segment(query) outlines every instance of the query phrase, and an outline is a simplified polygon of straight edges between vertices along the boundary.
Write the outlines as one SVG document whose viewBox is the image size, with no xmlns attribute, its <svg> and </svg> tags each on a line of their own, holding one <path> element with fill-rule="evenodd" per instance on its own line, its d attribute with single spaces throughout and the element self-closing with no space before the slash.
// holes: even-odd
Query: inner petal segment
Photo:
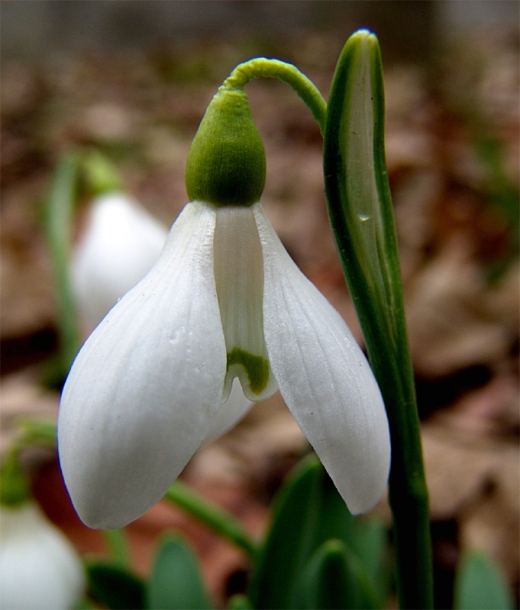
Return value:
<svg viewBox="0 0 520 610">
<path fill-rule="evenodd" d="M 217 215 L 214 242 L 215 278 L 219 305 L 227 352 L 227 370 L 224 385 L 223 400 L 227 400 L 234 377 L 238 377 L 245 395 L 252 401 L 265 400 L 277 390 L 277 384 L 270 368 L 264 336 L 263 323 L 263 267 L 262 250 L 254 216 L 250 208 L 238 207 L 223 207 L 217 209 Z"/>
</svg>

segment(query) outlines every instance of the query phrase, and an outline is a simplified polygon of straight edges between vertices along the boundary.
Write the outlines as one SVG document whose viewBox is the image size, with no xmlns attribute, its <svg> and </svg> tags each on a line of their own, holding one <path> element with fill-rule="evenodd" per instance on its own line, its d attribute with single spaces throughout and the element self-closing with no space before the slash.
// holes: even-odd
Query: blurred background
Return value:
<svg viewBox="0 0 520 610">
<path fill-rule="evenodd" d="M 21 414 L 56 415 L 59 394 L 43 385 L 43 369 L 57 349 L 57 309 L 50 259 L 42 227 L 42 210 L 56 160 L 73 147 L 96 147 L 116 164 L 126 189 L 160 220 L 170 226 L 185 203 L 184 168 L 190 143 L 211 96 L 237 63 L 261 55 L 294 62 L 327 96 L 335 64 L 346 38 L 358 27 L 368 27 L 379 36 L 385 66 L 387 158 L 399 238 L 410 342 L 415 370 L 430 496 L 439 607 L 448 607 L 454 568 L 462 548 L 482 548 L 498 561 L 517 591 L 519 576 L 519 437 L 518 368 L 519 4 L 515 1 L 244 1 L 2 1 L 1 6 L 1 152 L 0 341 L 2 364 L 2 450 L 9 445 L 14 422 Z M 292 91 L 280 83 L 263 80 L 247 85 L 252 108 L 266 147 L 268 171 L 263 204 L 293 259 L 345 317 L 361 343 L 362 337 L 342 275 L 327 220 L 321 162 L 322 140 L 309 112 Z M 197 454 L 182 476 L 198 490 L 238 515 L 253 534 L 266 529 L 270 501 L 284 476 L 306 450 L 306 441 L 278 396 L 255 408 L 235 430 Z M 210 587 L 217 600 L 240 588 L 246 564 L 241 554 L 169 506 L 159 505 L 131 527 L 133 561 L 146 574 L 156 534 L 165 527 L 185 530 L 199 551 Z M 35 451 L 30 461 L 35 493 L 50 518 L 70 535 L 81 553 L 102 551 L 100 535 L 81 526 L 68 503 L 53 453 Z M 385 500 L 377 510 L 388 519 Z"/>
</svg>

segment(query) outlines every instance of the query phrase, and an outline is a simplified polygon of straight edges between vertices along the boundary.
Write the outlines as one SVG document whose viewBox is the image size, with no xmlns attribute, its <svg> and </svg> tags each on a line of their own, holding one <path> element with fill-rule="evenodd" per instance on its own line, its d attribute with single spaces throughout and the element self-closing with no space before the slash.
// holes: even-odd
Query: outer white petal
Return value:
<svg viewBox="0 0 520 610">
<path fill-rule="evenodd" d="M 187 205 L 173 227 L 161 256 L 149 274 L 114 307 L 89 338 L 75 360 L 64 388 L 58 420 L 58 437 L 61 465 L 66 484 L 77 512 L 88 526 L 101 528 L 118 528 L 137 518 L 161 498 L 208 433 L 212 414 L 220 403 L 226 367 L 226 355 L 213 275 L 213 241 L 215 210 L 199 201 Z"/>
<path fill-rule="evenodd" d="M 0 610 L 70 610 L 81 598 L 85 588 L 85 578 L 82 565 L 71 544 L 61 532 L 46 520 L 36 505 L 29 503 L 22 506 L 10 508 L 0 507 Z"/>
<path fill-rule="evenodd" d="M 122 193 L 110 193 L 96 198 L 90 207 L 87 225 L 75 247 L 71 264 L 71 282 L 78 309 L 82 319 L 88 329 L 92 330 L 120 298 L 141 280 L 157 260 L 167 238 L 168 230 L 133 199 Z"/>
<path fill-rule="evenodd" d="M 264 321 L 265 335 L 271 366 L 283 397 L 301 428 L 314 448 L 352 513 L 356 514 L 370 510 L 381 497 L 387 482 L 390 459 L 390 444 L 387 418 L 379 389 L 368 363 L 344 321 L 323 296 L 299 270 L 286 252 L 260 205 L 255 205 L 255 213 L 264 255 Z"/>
</svg>

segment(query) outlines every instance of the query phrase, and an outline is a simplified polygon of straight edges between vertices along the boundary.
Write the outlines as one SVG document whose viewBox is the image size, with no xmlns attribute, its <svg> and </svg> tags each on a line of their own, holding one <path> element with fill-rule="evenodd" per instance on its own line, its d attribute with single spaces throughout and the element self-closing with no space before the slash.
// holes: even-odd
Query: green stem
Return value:
<svg viewBox="0 0 520 610">
<path fill-rule="evenodd" d="M 397 244 L 384 150 L 384 96 L 381 58 L 377 38 L 365 31 L 359 31 L 348 40 L 338 62 L 330 94 L 324 152 L 324 173 L 330 217 L 345 276 L 360 320 L 371 364 L 381 389 L 388 415 L 392 445 L 392 461 L 390 477 L 390 502 L 393 514 L 397 567 L 397 583 L 401 608 L 433 608 L 432 562 L 429 523 L 428 496 L 424 473 L 421 443 L 412 367 L 407 338 Z"/>
<path fill-rule="evenodd" d="M 51 255 L 58 297 L 58 318 L 60 341 L 60 358 L 61 374 L 66 374 L 77 352 L 80 343 L 74 301 L 70 284 L 69 264 L 71 241 L 71 231 L 80 159 L 80 154 L 75 152 L 61 158 L 58 162 L 54 175 L 47 208 L 46 224 L 47 238 Z"/>
<path fill-rule="evenodd" d="M 14 445 L 9 448 L 3 459 L 0 469 L 0 505 L 9 506 L 18 506 L 23 504 L 30 500 L 31 496 L 30 486 L 28 478 L 21 466 L 19 458 L 20 451 L 18 446 Z"/>
<path fill-rule="evenodd" d="M 115 530 L 104 530 L 103 533 L 106 543 L 114 560 L 122 566 L 125 567 L 130 567 L 131 563 L 130 554 L 125 529 L 117 529 Z"/>
<path fill-rule="evenodd" d="M 321 134 L 325 132 L 327 105 L 322 95 L 312 81 L 301 72 L 293 65 L 279 60 L 259 57 L 238 65 L 224 83 L 222 87 L 226 89 L 242 89 L 251 79 L 259 77 L 268 77 L 280 79 L 292 87 L 310 109 L 320 128 Z"/>
<path fill-rule="evenodd" d="M 178 480 L 170 487 L 164 498 L 175 504 L 184 510 L 191 516 L 197 519 L 231 542 L 244 550 L 248 555 L 253 556 L 257 549 L 256 545 L 238 521 L 229 513 L 211 503 L 192 490 L 185 484 Z"/>
</svg>

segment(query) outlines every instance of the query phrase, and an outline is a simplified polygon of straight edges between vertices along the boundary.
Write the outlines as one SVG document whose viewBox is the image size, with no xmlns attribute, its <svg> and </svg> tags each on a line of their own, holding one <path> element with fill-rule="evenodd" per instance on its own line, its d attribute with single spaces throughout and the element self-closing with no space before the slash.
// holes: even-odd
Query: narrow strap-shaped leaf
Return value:
<svg viewBox="0 0 520 610">
<path fill-rule="evenodd" d="M 386 527 L 380 519 L 372 518 L 370 520 L 360 521 L 349 546 L 354 554 L 358 557 L 378 599 L 379 605 L 383 606 L 389 595 L 393 583 L 392 572 L 393 564 L 391 560 Z"/>
<path fill-rule="evenodd" d="M 146 607 L 152 610 L 204 610 L 212 608 L 211 603 L 202 578 L 198 562 L 193 552 L 179 536 L 167 536 L 162 543 L 157 554 L 147 591 L 147 602 Z"/>
<path fill-rule="evenodd" d="M 391 582 L 390 573 L 391 565 L 387 552 L 388 539 L 384 523 L 379 519 L 374 518 L 366 519 L 352 516 L 324 468 L 320 466 L 321 475 L 319 485 L 320 508 L 316 519 L 314 548 L 330 539 L 338 539 L 346 545 L 350 552 L 354 553 L 360 561 L 382 604 L 386 600 Z"/>
<path fill-rule="evenodd" d="M 481 552 L 469 551 L 462 555 L 456 574 L 454 608 L 458 610 L 512 610 L 514 605 L 511 593 L 504 577 L 495 563 Z"/>
<path fill-rule="evenodd" d="M 409 608 L 431 608 L 433 604 L 431 549 L 427 490 L 424 475 L 420 434 L 411 362 L 408 346 L 392 204 L 386 168 L 384 145 L 384 97 L 381 59 L 377 37 L 362 29 L 349 38 L 338 61 L 329 98 L 324 148 L 324 174 L 330 217 L 343 269 L 361 324 L 370 360 L 382 392 L 389 419 L 392 445 L 392 462 L 390 478 L 390 498 L 394 519 L 399 594 L 401 606 Z"/>
<path fill-rule="evenodd" d="M 258 555 L 256 565 L 248 595 L 255 608 L 270 609 L 291 608 L 291 603 L 300 573 L 313 550 L 316 525 L 320 511 L 319 479 L 321 465 L 315 456 L 311 456 L 300 464 L 281 489 L 274 505 L 272 523 L 264 544 Z"/>
<path fill-rule="evenodd" d="M 359 610 L 366 609 L 373 609 L 379 607 L 377 597 L 362 565 L 358 558 L 340 540 L 330 540 L 322 545 L 310 559 L 300 576 L 299 585 L 293 607 L 308 610 L 342 609 L 346 610 L 353 609 Z"/>
<path fill-rule="evenodd" d="M 95 599 L 111 610 L 138 610 L 144 608 L 144 584 L 135 574 L 119 565 L 105 562 L 92 562 L 86 566 L 90 592 Z"/>
</svg>

